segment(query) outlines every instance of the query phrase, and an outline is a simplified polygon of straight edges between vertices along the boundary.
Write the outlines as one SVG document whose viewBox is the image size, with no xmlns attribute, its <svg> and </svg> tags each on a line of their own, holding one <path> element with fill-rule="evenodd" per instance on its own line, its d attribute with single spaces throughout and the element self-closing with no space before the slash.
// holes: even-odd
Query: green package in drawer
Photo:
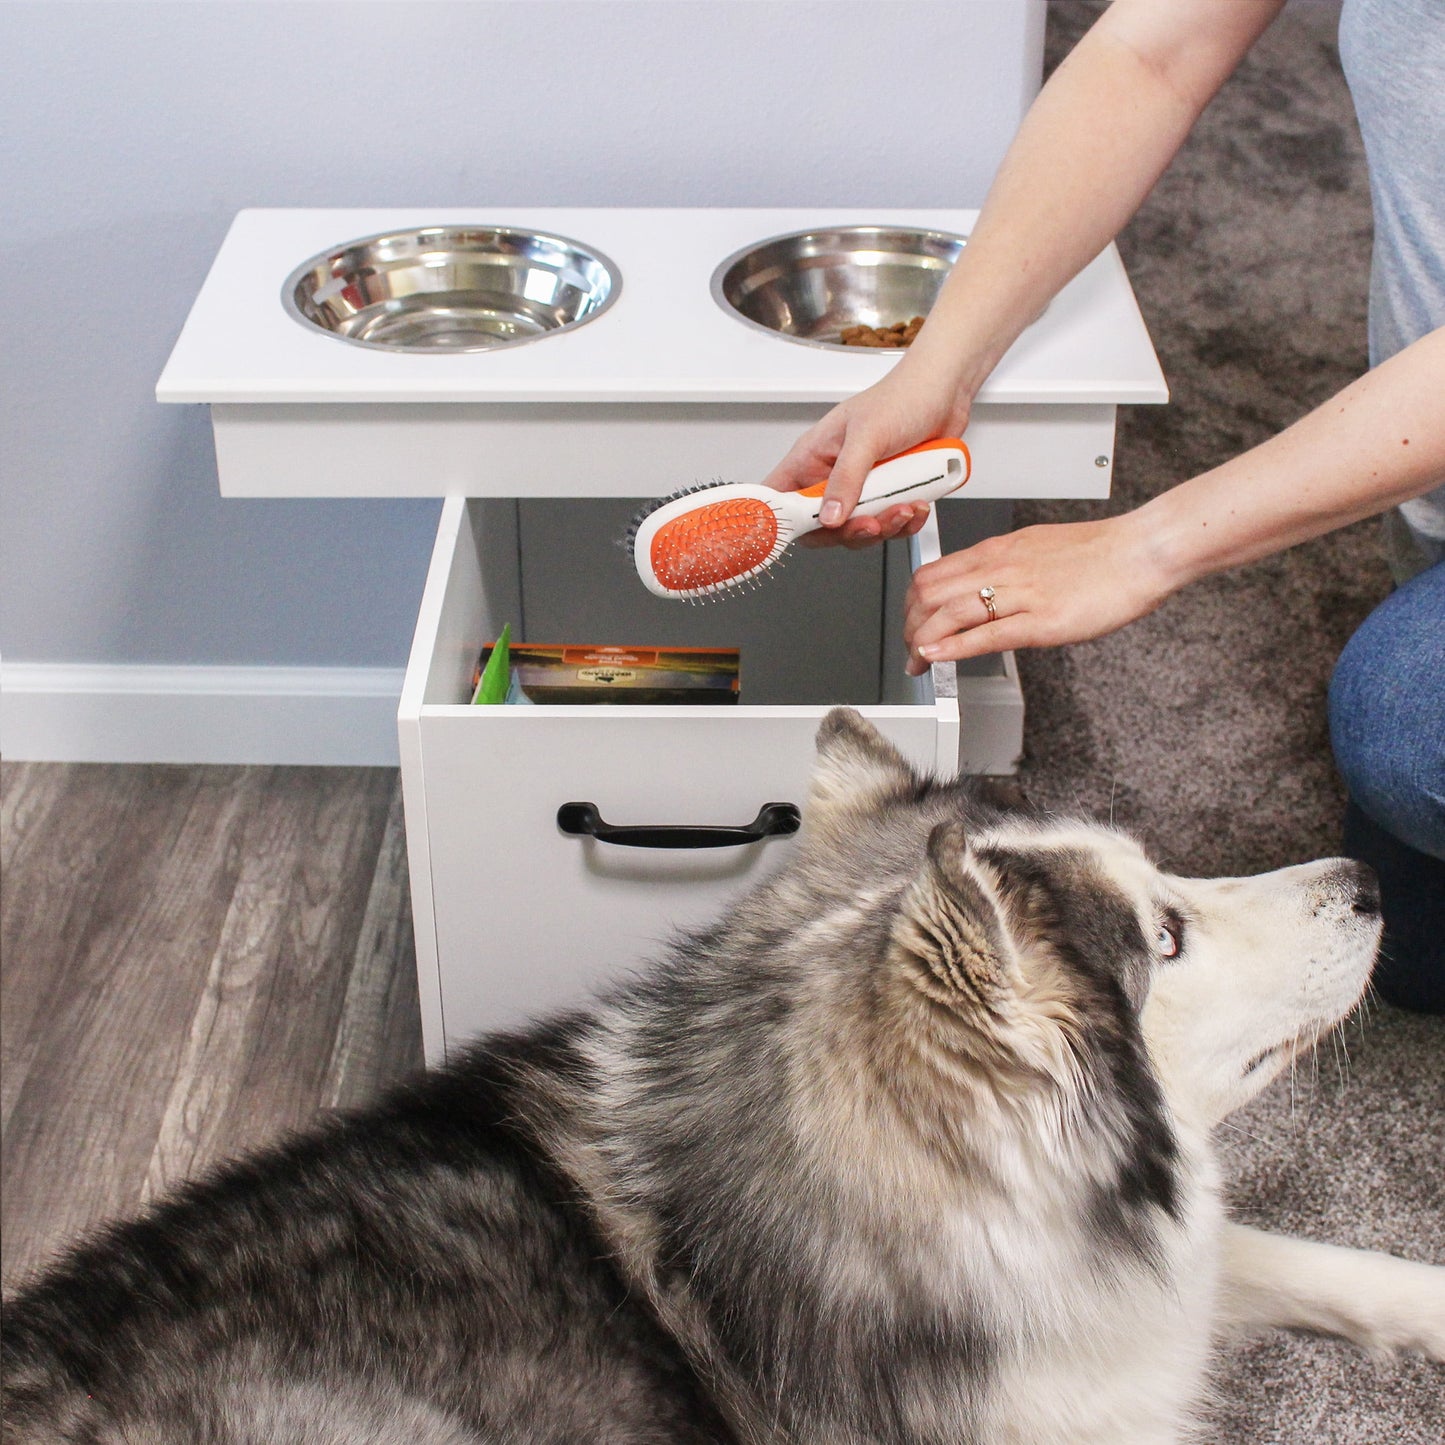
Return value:
<svg viewBox="0 0 1445 1445">
<path fill-rule="evenodd" d="M 502 704 L 507 700 L 511 679 L 510 656 L 510 624 L 504 626 L 496 643 L 491 646 L 484 662 L 480 662 L 473 683 L 473 704 L 493 705 Z"/>
<path fill-rule="evenodd" d="M 540 704 L 632 704 L 735 704 L 739 694 L 739 653 L 737 649 L 510 643 L 509 659 L 511 675 L 525 700 Z M 500 642 L 483 647 L 477 663 L 474 685 L 479 686 Z"/>
</svg>

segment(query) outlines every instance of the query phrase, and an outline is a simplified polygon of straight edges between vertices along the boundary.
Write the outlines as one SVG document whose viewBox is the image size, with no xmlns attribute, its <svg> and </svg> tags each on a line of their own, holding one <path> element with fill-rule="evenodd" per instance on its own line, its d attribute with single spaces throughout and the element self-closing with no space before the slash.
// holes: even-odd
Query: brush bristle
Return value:
<svg viewBox="0 0 1445 1445">
<path fill-rule="evenodd" d="M 689 592 L 713 588 L 742 580 L 769 564 L 779 547 L 780 530 L 777 515 L 764 500 L 736 498 L 700 506 L 661 526 L 651 540 L 648 560 L 659 583 L 671 592 Z"/>
<path fill-rule="evenodd" d="M 730 484 L 720 478 L 708 482 L 698 483 L 680 489 L 664 497 L 653 499 L 641 506 L 631 518 L 625 540 L 625 545 L 632 551 L 639 528 L 646 518 L 656 511 L 683 497 Z"/>
<path fill-rule="evenodd" d="M 790 554 L 786 548 L 782 548 L 768 563 L 729 581 L 679 595 L 691 604 L 705 604 L 725 598 L 732 599 L 742 595 L 756 592 L 777 575 L 787 564 Z"/>
</svg>

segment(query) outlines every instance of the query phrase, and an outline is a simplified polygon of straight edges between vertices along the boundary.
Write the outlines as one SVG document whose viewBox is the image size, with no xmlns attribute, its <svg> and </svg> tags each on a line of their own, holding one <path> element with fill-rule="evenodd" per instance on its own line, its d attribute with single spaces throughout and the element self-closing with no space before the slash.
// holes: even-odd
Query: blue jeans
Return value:
<svg viewBox="0 0 1445 1445">
<path fill-rule="evenodd" d="M 1445 1012 L 1445 565 L 1442 561 L 1404 584 L 1374 610 L 1349 641 L 1337 664 L 1329 692 L 1330 729 L 1336 761 L 1349 792 L 1344 851 L 1374 867 L 1380 877 L 1386 937 L 1374 984 L 1386 1000 L 1428 1012 Z"/>
</svg>

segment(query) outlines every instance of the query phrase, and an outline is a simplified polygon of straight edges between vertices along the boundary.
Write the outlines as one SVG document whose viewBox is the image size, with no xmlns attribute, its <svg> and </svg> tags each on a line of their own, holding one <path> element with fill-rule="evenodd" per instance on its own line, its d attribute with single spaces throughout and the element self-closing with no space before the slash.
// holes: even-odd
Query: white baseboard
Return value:
<svg viewBox="0 0 1445 1445">
<path fill-rule="evenodd" d="M 15 760 L 397 766 L 398 760 L 396 713 L 403 680 L 403 669 L 339 668 L 31 664 L 0 665 L 0 755 Z"/>
</svg>

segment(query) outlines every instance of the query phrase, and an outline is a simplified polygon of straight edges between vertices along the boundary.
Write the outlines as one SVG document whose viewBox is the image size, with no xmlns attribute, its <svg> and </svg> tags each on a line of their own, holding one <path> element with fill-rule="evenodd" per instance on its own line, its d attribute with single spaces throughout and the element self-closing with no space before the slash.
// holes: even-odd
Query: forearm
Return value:
<svg viewBox="0 0 1445 1445">
<path fill-rule="evenodd" d="M 911 351 L 902 361 L 912 371 L 940 369 L 972 397 L 1006 349 L 1062 286 L 1097 255 L 1131 217 L 1178 149 L 1198 115 L 1280 7 L 1283 0 L 1240 0 L 1221 6 L 1217 0 L 1116 0 L 1049 80 L 1027 115 L 995 178 L 975 228 Z"/>
<path fill-rule="evenodd" d="M 1445 331 L 1444 327 L 1424 337 L 1267 442 L 1154 498 L 1128 519 L 1166 594 L 1203 576 L 1255 560 L 1379 512 L 1445 482 Z"/>
</svg>

